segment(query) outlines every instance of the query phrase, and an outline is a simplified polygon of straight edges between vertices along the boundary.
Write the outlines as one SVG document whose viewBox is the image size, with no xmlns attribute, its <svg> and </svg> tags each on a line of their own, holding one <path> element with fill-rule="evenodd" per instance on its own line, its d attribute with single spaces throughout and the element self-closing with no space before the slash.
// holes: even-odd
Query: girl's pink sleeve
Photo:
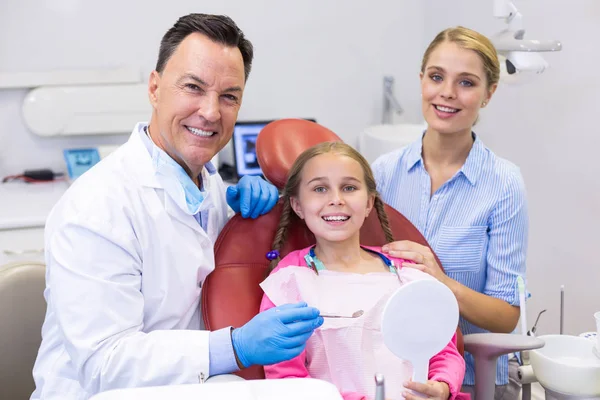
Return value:
<svg viewBox="0 0 600 400">
<path fill-rule="evenodd" d="M 450 391 L 450 399 L 457 399 L 461 388 L 465 373 L 465 363 L 464 359 L 457 350 L 457 338 L 455 333 L 452 339 L 444 349 L 431 358 L 429 366 L 429 379 L 441 382 L 448 384 Z M 458 399 L 463 399 L 466 397 L 458 397 Z"/>
</svg>

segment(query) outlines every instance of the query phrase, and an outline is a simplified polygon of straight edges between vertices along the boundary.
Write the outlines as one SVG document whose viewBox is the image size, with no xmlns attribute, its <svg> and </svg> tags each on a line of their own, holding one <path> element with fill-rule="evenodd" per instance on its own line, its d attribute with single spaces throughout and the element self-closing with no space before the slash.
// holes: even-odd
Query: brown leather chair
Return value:
<svg viewBox="0 0 600 400">
<path fill-rule="evenodd" d="M 202 293 L 202 315 L 207 329 L 214 330 L 229 326 L 242 326 L 258 313 L 263 294 L 259 285 L 266 277 L 269 261 L 265 255 L 270 250 L 282 209 L 280 202 L 272 211 L 256 219 L 244 219 L 238 213 L 225 226 L 215 244 L 215 269 L 204 281 Z M 286 181 L 288 172 L 298 155 L 303 151 L 316 144 L 327 141 L 342 141 L 339 137 L 325 127 L 310 121 L 290 119 L 271 122 L 259 134 L 256 145 L 258 160 L 265 177 L 281 190 Z M 428 246 L 427 242 L 415 226 L 396 210 L 386 205 L 386 209 L 391 225 L 395 240 L 410 240 Z M 290 227 L 288 238 L 280 253 L 282 258 L 291 251 L 307 247 L 315 243 L 314 237 L 301 220 L 297 219 Z M 361 244 L 379 246 L 385 244 L 385 237 L 376 214 L 372 212 L 361 229 Z M 242 377 L 248 379 L 257 379 L 264 378 L 263 367 L 253 366 L 237 373 Z M 462 337 L 459 332 L 459 349 L 462 355 Z"/>
<path fill-rule="evenodd" d="M 41 342 L 41 330 L 46 310 L 46 304 L 43 294 L 45 287 L 45 264 L 34 262 L 8 264 L 0 267 L 0 399 L 29 399 L 35 387 L 32 375 L 32 370 Z"/>
</svg>

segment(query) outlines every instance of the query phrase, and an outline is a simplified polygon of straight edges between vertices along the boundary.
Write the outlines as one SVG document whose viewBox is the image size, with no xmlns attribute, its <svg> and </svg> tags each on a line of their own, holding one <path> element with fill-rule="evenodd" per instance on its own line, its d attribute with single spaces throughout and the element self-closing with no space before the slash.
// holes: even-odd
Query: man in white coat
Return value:
<svg viewBox="0 0 600 400">
<path fill-rule="evenodd" d="M 254 364 L 266 365 L 290 359 L 301 353 L 313 330 L 323 323 L 319 311 L 302 303 L 286 305 L 260 314 L 241 328 L 227 328 L 212 332 L 203 331 L 199 306 L 202 282 L 214 268 L 213 245 L 228 217 L 228 206 L 245 216 L 255 217 L 270 210 L 277 201 L 277 190 L 260 178 L 244 177 L 237 186 L 227 189 L 210 161 L 231 138 L 253 57 L 253 47 L 233 21 L 223 16 L 193 14 L 181 17 L 162 39 L 157 64 L 149 79 L 148 93 L 153 109 L 150 124 L 139 123 L 134 129 L 128 142 L 75 181 L 50 214 L 45 231 L 47 312 L 42 331 L 43 339 L 33 372 L 36 388 L 31 399 L 86 399 L 99 392 L 116 388 L 195 383 Z"/>
</svg>

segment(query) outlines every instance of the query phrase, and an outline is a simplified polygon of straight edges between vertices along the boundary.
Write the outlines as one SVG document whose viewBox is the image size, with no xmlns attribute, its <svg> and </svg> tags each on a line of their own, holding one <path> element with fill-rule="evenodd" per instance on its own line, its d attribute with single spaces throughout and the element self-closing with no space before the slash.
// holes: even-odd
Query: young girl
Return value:
<svg viewBox="0 0 600 400">
<path fill-rule="evenodd" d="M 359 231 L 369 213 L 375 208 L 388 242 L 394 239 L 368 163 L 359 153 L 346 144 L 337 142 L 319 144 L 303 152 L 293 165 L 283 193 L 284 208 L 270 255 L 276 257 L 286 238 L 287 229 L 292 219 L 298 217 L 303 220 L 316 238 L 316 246 L 292 252 L 280 261 L 278 257 L 271 262 L 272 273 L 261 285 L 265 293 L 261 306 L 261 311 L 289 302 L 304 301 L 320 309 L 323 316 L 330 314 L 349 316 L 358 311 L 354 318 L 326 318 L 324 323 L 307 342 L 306 350 L 299 356 L 289 361 L 265 367 L 266 378 L 311 377 L 326 380 L 336 385 L 346 400 L 373 399 L 375 391 L 374 373 L 384 373 L 387 399 L 416 398 L 407 388 L 433 399 L 453 399 L 457 396 L 464 376 L 465 363 L 456 349 L 456 337 L 430 361 L 429 380 L 426 384 L 408 382 L 412 375 L 412 366 L 389 351 L 383 342 L 381 330 L 381 314 L 386 301 L 401 284 L 412 280 L 433 278 L 413 268 L 400 268 L 404 260 L 385 257 L 378 248 L 360 246 Z"/>
</svg>

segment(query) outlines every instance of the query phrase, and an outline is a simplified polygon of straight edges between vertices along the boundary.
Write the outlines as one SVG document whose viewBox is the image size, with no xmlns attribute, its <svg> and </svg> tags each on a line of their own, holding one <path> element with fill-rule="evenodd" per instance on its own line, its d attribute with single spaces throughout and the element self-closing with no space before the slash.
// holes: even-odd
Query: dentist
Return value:
<svg viewBox="0 0 600 400">
<path fill-rule="evenodd" d="M 239 329 L 227 328 L 213 332 L 203 331 L 199 311 L 201 287 L 206 276 L 214 269 L 213 244 L 228 218 L 228 206 L 245 216 L 255 218 L 271 209 L 279 197 L 273 186 L 258 178 L 244 177 L 237 186 L 226 189 L 210 160 L 230 141 L 253 58 L 253 47 L 232 20 L 223 16 L 192 14 L 180 18 L 162 39 L 156 69 L 149 75 L 148 94 L 153 110 L 149 124 L 139 123 L 134 129 L 128 142 L 75 181 L 48 217 L 45 234 L 47 312 L 42 331 L 43 339 L 33 371 L 36 388 L 31 399 L 86 399 L 99 392 L 118 388 L 203 382 L 209 376 L 232 372 L 254 364 L 268 365 L 290 359 L 300 354 L 311 334 L 322 322 L 319 311 L 304 304 L 289 304 L 260 314 Z"/>
</svg>

